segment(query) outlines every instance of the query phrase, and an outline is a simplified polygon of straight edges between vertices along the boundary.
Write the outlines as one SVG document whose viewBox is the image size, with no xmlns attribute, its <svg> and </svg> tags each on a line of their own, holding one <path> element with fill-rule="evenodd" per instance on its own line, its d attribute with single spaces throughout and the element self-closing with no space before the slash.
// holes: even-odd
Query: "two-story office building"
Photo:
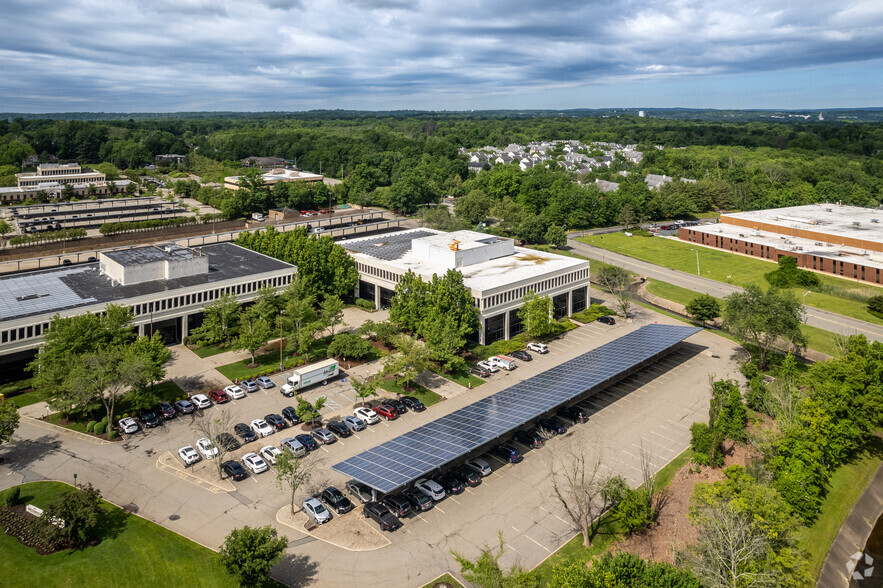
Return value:
<svg viewBox="0 0 883 588">
<path fill-rule="evenodd" d="M 65 187 L 69 185 L 73 188 L 73 192 L 76 197 L 88 196 L 91 185 L 96 196 L 108 196 L 124 192 L 131 181 L 127 180 L 108 181 L 104 173 L 87 168 L 83 168 L 77 163 L 65 164 L 41 164 L 37 166 L 37 172 L 16 173 L 17 187 L 0 187 L 0 203 L 18 202 L 37 197 L 41 192 L 50 198 L 60 198 Z"/>
</svg>

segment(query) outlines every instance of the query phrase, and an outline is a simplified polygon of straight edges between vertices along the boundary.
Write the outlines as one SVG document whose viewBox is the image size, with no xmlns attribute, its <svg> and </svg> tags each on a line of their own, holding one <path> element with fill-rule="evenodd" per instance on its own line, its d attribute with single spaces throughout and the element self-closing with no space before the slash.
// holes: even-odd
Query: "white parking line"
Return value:
<svg viewBox="0 0 883 588">
<path fill-rule="evenodd" d="M 342 441 L 338 440 L 338 443 L 343 446 L 345 446 L 345 445 Z"/>
<path fill-rule="evenodd" d="M 516 533 L 521 534 L 521 531 L 519 530 L 518 530 L 514 525 L 510 527 L 516 531 Z"/>
<path fill-rule="evenodd" d="M 667 440 L 676 443 L 678 443 L 678 441 L 661 434 L 654 431 L 650 431 L 651 434 L 654 434 Z"/>
<path fill-rule="evenodd" d="M 360 439 L 362 438 L 357 435 L 358 434 L 353 433 L 353 436 L 358 439 Z"/>
<path fill-rule="evenodd" d="M 553 516 L 562 522 L 566 524 L 570 524 L 569 523 L 559 516 L 553 512 L 552 512 L 540 505 L 539 508 L 551 515 Z"/>
<path fill-rule="evenodd" d="M 551 553 L 551 551 L 546 547 L 540 543 L 535 540 L 527 534 L 523 534 L 523 536 L 527 538 L 533 542 L 537 545 L 544 549 L 547 553 Z"/>
<path fill-rule="evenodd" d="M 507 546 L 514 551 L 520 555 L 521 555 L 520 553 L 515 547 L 508 543 L 506 543 Z"/>
<path fill-rule="evenodd" d="M 463 504 L 461 503 L 452 496 L 449 498 L 456 503 L 459 504 Z"/>
<path fill-rule="evenodd" d="M 424 522 L 428 523 L 428 521 L 423 517 L 419 514 L 415 513 L 415 516 Z"/>
<path fill-rule="evenodd" d="M 446 514 L 445 511 L 440 508 L 441 507 L 436 506 L 435 508 L 443 514 Z"/>
<path fill-rule="evenodd" d="M 327 453 L 329 453 L 327 449 L 323 446 L 320 446 L 321 449 Z"/>
</svg>

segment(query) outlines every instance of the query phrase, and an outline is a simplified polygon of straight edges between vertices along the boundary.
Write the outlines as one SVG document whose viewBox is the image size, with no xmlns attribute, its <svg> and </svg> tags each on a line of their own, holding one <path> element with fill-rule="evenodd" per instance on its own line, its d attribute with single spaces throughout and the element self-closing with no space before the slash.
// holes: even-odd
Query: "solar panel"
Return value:
<svg viewBox="0 0 883 588">
<path fill-rule="evenodd" d="M 332 466 L 332 470 L 349 476 L 383 493 L 388 493 L 457 459 L 590 390 L 604 387 L 668 353 L 681 341 L 702 330 L 694 327 L 654 324 L 649 325 L 543 372 L 384 443 Z"/>
</svg>

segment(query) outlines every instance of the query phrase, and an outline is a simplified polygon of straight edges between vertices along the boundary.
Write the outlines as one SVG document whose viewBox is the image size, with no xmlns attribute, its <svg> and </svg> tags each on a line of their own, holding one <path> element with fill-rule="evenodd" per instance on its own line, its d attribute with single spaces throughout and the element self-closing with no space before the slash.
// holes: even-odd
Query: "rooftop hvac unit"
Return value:
<svg viewBox="0 0 883 588">
<path fill-rule="evenodd" d="M 822 242 L 815 242 L 815 245 L 818 246 L 822 246 L 825 244 Z"/>
<path fill-rule="evenodd" d="M 860 221 L 852 221 L 852 225 L 855 226 L 860 226 Z"/>
<path fill-rule="evenodd" d="M 832 212 L 833 209 L 829 207 L 826 207 L 824 210 L 827 212 Z"/>
<path fill-rule="evenodd" d="M 797 251 L 802 251 L 803 249 L 803 247 L 801 246 L 796 246 L 795 249 Z"/>
<path fill-rule="evenodd" d="M 879 219 L 875 218 L 871 218 L 870 221 L 872 223 L 879 223 Z"/>
<path fill-rule="evenodd" d="M 835 246 L 831 243 L 825 243 L 826 247 L 832 247 Z"/>
</svg>

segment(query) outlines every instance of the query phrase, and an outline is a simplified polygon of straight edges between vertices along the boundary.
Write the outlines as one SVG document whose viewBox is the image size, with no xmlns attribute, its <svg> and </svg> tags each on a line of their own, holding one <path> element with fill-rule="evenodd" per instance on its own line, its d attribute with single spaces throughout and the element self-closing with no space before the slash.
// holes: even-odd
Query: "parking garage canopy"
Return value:
<svg viewBox="0 0 883 588">
<path fill-rule="evenodd" d="M 574 400 L 586 393 L 601 390 L 630 375 L 669 353 L 683 340 L 701 330 L 694 327 L 652 324 L 624 336 L 402 435 L 332 466 L 332 470 L 339 472 L 384 493 L 393 491 L 480 448 L 530 421 Z"/>
</svg>

